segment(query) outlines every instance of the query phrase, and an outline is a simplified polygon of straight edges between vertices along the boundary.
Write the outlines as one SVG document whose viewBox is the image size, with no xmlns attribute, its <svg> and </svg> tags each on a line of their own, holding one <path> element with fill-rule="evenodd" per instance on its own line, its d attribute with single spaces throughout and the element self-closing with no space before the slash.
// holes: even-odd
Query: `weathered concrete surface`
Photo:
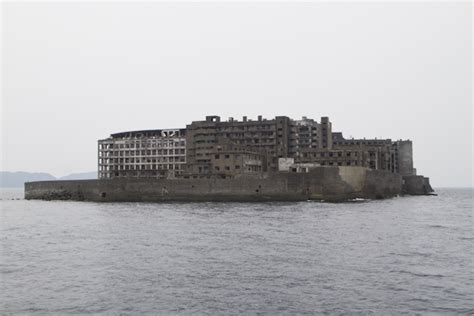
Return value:
<svg viewBox="0 0 474 316">
<path fill-rule="evenodd" d="M 411 176 L 404 176 L 403 179 L 404 185 L 403 183 L 402 192 L 403 194 L 416 195 L 428 195 L 435 191 L 431 187 L 429 180 L 429 178 L 421 176 L 422 175 L 416 176 L 418 175 L 413 175 Z"/>
<path fill-rule="evenodd" d="M 400 175 L 378 170 L 373 170 L 361 167 L 317 167 L 306 173 L 290 173 L 286 172 L 266 173 L 259 176 L 243 176 L 233 179 L 165 179 L 143 178 L 119 178 L 103 180 L 51 181 L 30 182 L 25 184 L 25 199 L 94 201 L 101 202 L 124 201 L 146 201 L 150 202 L 171 201 L 288 201 L 321 200 L 335 202 L 344 201 L 356 198 L 366 198 L 370 199 L 387 198 L 402 194 L 402 180 Z"/>
<path fill-rule="evenodd" d="M 395 143 L 398 147 L 398 172 L 403 176 L 411 176 L 416 175 L 416 170 L 413 166 L 413 146 L 412 141 L 408 140 L 404 141 L 400 140 Z"/>
</svg>

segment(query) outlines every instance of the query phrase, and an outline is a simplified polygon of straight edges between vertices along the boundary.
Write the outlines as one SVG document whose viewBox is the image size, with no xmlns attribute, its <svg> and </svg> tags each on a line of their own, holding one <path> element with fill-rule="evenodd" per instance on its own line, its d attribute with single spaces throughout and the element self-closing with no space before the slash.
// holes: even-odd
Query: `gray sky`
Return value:
<svg viewBox="0 0 474 316">
<path fill-rule="evenodd" d="M 256 4 L 234 3 L 82 3 L 2 3 L 2 171 L 43 171 L 59 176 L 71 173 L 97 170 L 97 139 L 105 138 L 111 133 L 127 130 L 184 127 L 193 120 L 203 119 L 205 115 L 216 114 L 224 118 L 286 115 L 293 118 L 330 116 L 335 131 L 342 131 L 345 137 L 410 139 L 414 142 L 414 161 L 419 173 L 430 177 L 433 186 L 472 186 L 472 68 L 472 8 L 469 2 L 455 3 L 264 3 Z"/>
</svg>

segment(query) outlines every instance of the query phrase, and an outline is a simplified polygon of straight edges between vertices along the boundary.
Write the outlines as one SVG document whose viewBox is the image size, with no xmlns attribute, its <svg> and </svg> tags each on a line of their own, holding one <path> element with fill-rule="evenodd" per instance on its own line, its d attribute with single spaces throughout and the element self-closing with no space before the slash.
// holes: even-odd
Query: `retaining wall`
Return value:
<svg viewBox="0 0 474 316">
<path fill-rule="evenodd" d="M 402 190 L 404 194 L 417 195 L 429 195 L 434 191 L 431 186 L 429 180 L 429 178 L 419 175 L 413 175 L 411 176 L 404 176 L 403 179 L 404 184 L 403 185 L 403 190 Z"/>
<path fill-rule="evenodd" d="M 102 180 L 41 181 L 25 183 L 25 199 L 61 200 L 82 200 L 102 202 L 123 201 L 133 202 L 138 201 L 156 202 L 165 201 L 287 201 L 320 200 L 337 202 L 357 198 L 388 198 L 401 194 L 402 182 L 400 175 L 384 171 L 372 170 L 360 167 L 318 167 L 307 173 L 278 172 L 262 174 L 258 176 L 241 176 L 234 179 L 180 179 L 122 178 Z"/>
</svg>

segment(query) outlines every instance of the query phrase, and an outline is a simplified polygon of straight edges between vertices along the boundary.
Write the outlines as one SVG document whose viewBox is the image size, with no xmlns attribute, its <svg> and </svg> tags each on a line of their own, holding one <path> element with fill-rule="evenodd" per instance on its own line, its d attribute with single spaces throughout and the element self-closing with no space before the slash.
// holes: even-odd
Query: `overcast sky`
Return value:
<svg viewBox="0 0 474 316">
<path fill-rule="evenodd" d="M 342 131 L 345 137 L 411 139 L 414 143 L 414 163 L 419 173 L 430 177 L 433 186 L 472 186 L 472 68 L 472 9 L 470 3 L 363 3 L 262 3 L 258 4 L 230 3 L 70 3 L 2 3 L 2 171 L 48 172 L 56 175 L 97 170 L 97 140 L 107 137 L 111 133 L 128 130 L 184 127 L 191 122 L 213 114 L 228 118 L 286 115 L 293 118 L 330 116 L 335 131 Z"/>
</svg>

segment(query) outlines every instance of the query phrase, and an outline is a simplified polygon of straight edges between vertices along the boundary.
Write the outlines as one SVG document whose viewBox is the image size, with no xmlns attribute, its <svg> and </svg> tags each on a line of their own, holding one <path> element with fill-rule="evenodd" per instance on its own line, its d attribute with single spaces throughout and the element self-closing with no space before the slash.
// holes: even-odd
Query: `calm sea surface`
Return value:
<svg viewBox="0 0 474 316">
<path fill-rule="evenodd" d="M 294 314 L 309 313 L 390 314 L 409 313 L 474 314 L 474 266 L 473 189 L 437 189 L 438 197 L 409 197 L 357 203 L 327 204 L 314 202 L 292 203 L 177 203 L 173 204 L 119 203 L 102 204 L 78 202 L 10 200 L 22 197 L 22 190 L 3 190 L 0 216 L 0 314 L 34 313 L 43 314 L 93 313 L 228 314 Z"/>
</svg>

